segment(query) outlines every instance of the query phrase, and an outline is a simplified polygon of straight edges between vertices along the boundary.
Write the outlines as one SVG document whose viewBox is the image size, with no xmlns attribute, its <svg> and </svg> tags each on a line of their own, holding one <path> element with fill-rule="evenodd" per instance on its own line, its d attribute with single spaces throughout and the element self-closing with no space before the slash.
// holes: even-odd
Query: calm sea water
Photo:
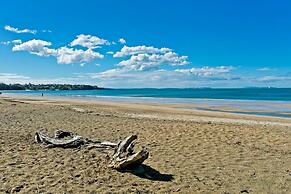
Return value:
<svg viewBox="0 0 291 194">
<path fill-rule="evenodd" d="M 52 96 L 93 100 L 93 99 L 108 101 L 144 103 L 174 104 L 189 105 L 196 106 L 204 109 L 222 112 L 226 110 L 218 110 L 222 108 L 227 108 L 233 113 L 252 114 L 285 117 L 291 117 L 291 88 L 246 88 L 224 89 L 217 89 L 204 88 L 200 89 L 119 89 L 97 90 L 61 91 L 2 91 L 3 94 L 26 95 L 41 96 L 42 92 L 46 96 Z"/>
<path fill-rule="evenodd" d="M 45 95 L 60 96 L 68 96 L 89 97 L 100 96 L 123 97 L 141 97 L 164 98 L 189 98 L 212 99 L 227 99 L 250 100 L 260 100 L 283 101 L 291 101 L 291 88 L 246 88 L 224 89 L 217 89 L 204 88 L 200 89 L 121 89 L 99 90 L 92 90 L 58 91 L 1 91 L 4 93 L 24 94 L 29 95 L 39 95 L 43 92 Z"/>
</svg>

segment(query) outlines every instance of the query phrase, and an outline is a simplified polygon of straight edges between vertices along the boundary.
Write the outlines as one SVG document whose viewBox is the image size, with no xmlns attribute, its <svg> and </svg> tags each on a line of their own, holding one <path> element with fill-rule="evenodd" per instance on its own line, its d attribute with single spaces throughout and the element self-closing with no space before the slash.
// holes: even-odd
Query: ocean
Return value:
<svg viewBox="0 0 291 194">
<path fill-rule="evenodd" d="M 52 97 L 55 96 L 60 97 L 84 99 L 122 102 L 145 103 L 172 104 L 190 105 L 198 108 L 192 108 L 195 109 L 202 109 L 206 110 L 246 114 L 265 115 L 291 118 L 291 88 L 234 88 L 214 89 L 210 88 L 184 89 L 169 88 L 165 89 L 116 89 L 94 90 L 82 90 L 60 91 L 1 91 L 4 94 L 41 96 L 42 92 L 46 96 Z"/>
</svg>

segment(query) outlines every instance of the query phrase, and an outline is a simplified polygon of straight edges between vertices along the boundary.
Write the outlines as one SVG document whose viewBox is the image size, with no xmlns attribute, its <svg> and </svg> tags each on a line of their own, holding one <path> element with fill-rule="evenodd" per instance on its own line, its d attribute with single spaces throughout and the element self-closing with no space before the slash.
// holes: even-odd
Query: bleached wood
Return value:
<svg viewBox="0 0 291 194">
<path fill-rule="evenodd" d="M 134 153 L 134 142 L 137 138 L 137 136 L 136 135 L 132 135 L 130 136 L 129 136 L 119 143 L 111 160 L 109 166 L 112 168 L 116 169 L 121 170 L 141 165 L 148 157 L 149 155 L 148 151 L 144 149 L 136 153 Z"/>
<path fill-rule="evenodd" d="M 35 137 L 35 142 L 45 144 L 51 147 L 72 148 L 77 148 L 81 146 L 86 145 L 88 149 L 97 148 L 106 149 L 110 149 L 114 148 L 115 149 L 114 153 L 111 158 L 109 165 L 109 167 L 119 170 L 124 170 L 132 167 L 141 165 L 149 156 L 149 152 L 144 148 L 136 153 L 134 151 L 134 142 L 138 137 L 135 135 L 131 135 L 127 137 L 123 140 L 118 143 L 118 144 L 107 141 L 97 141 L 88 139 L 68 131 L 62 130 L 57 130 L 54 135 L 54 137 L 50 137 L 44 133 L 40 131 L 36 132 Z"/>
<path fill-rule="evenodd" d="M 82 145 L 86 144 L 88 142 L 81 136 L 77 136 L 79 135 L 74 136 L 70 139 L 65 140 L 67 139 L 52 138 L 41 132 L 36 132 L 35 137 L 35 139 L 37 143 L 41 143 L 49 145 L 52 147 L 72 148 L 80 147 Z"/>
</svg>

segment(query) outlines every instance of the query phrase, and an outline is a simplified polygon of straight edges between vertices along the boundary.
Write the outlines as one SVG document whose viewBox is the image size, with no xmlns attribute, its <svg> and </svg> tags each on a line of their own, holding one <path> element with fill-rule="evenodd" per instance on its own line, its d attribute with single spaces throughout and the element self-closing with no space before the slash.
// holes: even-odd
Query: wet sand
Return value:
<svg viewBox="0 0 291 194">
<path fill-rule="evenodd" d="M 0 193 L 18 192 L 23 193 L 245 193 L 291 193 L 291 119 L 262 116 L 255 116 L 197 110 L 188 110 L 180 109 L 173 105 L 112 103 L 99 101 L 62 100 L 58 99 L 7 97 L 0 97 Z M 77 133 L 85 137 L 116 142 L 131 134 L 138 134 L 138 146 L 144 146 L 150 151 L 150 157 L 145 162 L 146 168 L 151 176 L 145 177 L 127 172 L 123 173 L 108 168 L 108 153 L 100 150 L 83 148 L 79 149 L 48 148 L 34 143 L 34 132 L 39 129 L 46 129 L 51 135 L 55 129 L 66 129 Z"/>
</svg>

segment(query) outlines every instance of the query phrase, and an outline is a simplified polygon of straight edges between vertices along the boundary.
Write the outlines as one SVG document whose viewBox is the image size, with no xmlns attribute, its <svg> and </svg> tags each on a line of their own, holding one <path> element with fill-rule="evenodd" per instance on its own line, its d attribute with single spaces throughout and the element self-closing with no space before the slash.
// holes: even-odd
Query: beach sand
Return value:
<svg viewBox="0 0 291 194">
<path fill-rule="evenodd" d="M 259 116 L 251 116 L 216 112 L 188 110 L 180 109 L 174 106 L 146 104 L 132 104 L 68 100 L 12 97 L 0 97 L 0 193 L 18 192 L 23 193 L 186 193 L 291 193 L 291 119 Z M 131 134 L 138 134 L 138 146 L 145 146 L 151 154 L 145 162 L 146 168 L 153 177 L 144 177 L 128 172 L 124 173 L 108 168 L 108 152 L 96 149 L 89 149 L 85 148 L 77 149 L 48 148 L 34 142 L 34 135 L 37 129 L 45 129 L 51 134 L 57 129 L 65 129 L 75 132 L 84 137 L 115 142 Z"/>
</svg>

